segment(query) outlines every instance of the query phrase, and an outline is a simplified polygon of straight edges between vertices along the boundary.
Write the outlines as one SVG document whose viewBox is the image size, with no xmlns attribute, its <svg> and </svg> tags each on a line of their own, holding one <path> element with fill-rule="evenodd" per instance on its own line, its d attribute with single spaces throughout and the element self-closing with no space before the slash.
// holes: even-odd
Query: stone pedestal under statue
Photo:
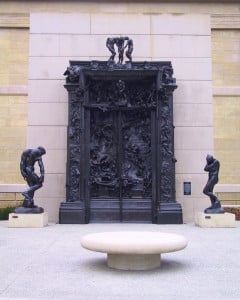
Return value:
<svg viewBox="0 0 240 300">
<path fill-rule="evenodd" d="M 218 228 L 236 227 L 235 214 L 228 213 L 220 214 L 207 214 L 202 212 L 198 212 L 195 216 L 195 224 L 200 227 L 205 227 L 214 228 L 220 227 Z"/>
<path fill-rule="evenodd" d="M 13 213 L 9 214 L 9 216 L 8 227 L 21 228 L 27 228 L 27 227 L 31 228 L 44 227 L 48 225 L 48 213 L 44 212 L 45 213 L 35 214 L 25 214 L 19 213 L 21 214 Z"/>
</svg>

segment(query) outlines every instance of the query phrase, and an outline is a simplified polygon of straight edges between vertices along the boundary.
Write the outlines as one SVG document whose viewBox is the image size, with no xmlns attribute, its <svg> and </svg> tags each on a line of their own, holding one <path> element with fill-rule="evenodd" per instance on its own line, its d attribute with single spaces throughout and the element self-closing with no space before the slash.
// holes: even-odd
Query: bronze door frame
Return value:
<svg viewBox="0 0 240 300">
<path fill-rule="evenodd" d="M 139 109 L 150 109 L 152 117 L 151 126 L 155 133 L 151 135 L 152 143 L 153 168 L 152 179 L 152 222 L 159 224 L 177 224 L 182 223 L 182 212 L 181 205 L 176 202 L 175 187 L 175 171 L 174 140 L 173 109 L 173 92 L 177 87 L 175 78 L 172 77 L 173 73 L 171 62 L 132 62 L 128 64 L 111 64 L 107 62 L 91 61 L 71 61 L 65 75 L 67 75 L 65 87 L 68 91 L 69 103 L 67 158 L 66 202 L 61 203 L 59 214 L 60 223 L 76 223 L 80 224 L 89 222 L 89 194 L 88 181 L 89 175 L 88 171 L 89 147 L 86 143 L 90 128 L 86 123 L 86 117 L 90 107 L 106 111 L 110 110 Z M 132 207 L 130 202 L 126 204 L 130 219 L 133 211 L 138 209 L 138 205 Z M 144 214 L 144 203 L 142 203 L 143 210 Z M 109 222 L 115 221 L 109 218 Z M 141 222 L 141 216 L 138 221 Z"/>
</svg>

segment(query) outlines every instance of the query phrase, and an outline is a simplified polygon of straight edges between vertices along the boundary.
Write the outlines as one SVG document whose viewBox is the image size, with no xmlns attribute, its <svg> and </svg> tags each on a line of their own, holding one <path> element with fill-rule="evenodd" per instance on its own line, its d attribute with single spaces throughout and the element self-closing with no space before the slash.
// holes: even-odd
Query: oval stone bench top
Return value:
<svg viewBox="0 0 240 300">
<path fill-rule="evenodd" d="M 85 248 L 93 251 L 110 253 L 115 254 L 157 254 L 177 251 L 182 249 L 186 247 L 187 243 L 186 238 L 182 236 L 177 234 L 156 232 L 126 231 L 121 231 L 117 232 L 106 232 L 89 234 L 82 237 L 81 241 L 81 245 Z"/>
<path fill-rule="evenodd" d="M 82 247 L 94 251 L 107 253 L 107 262 L 108 266 L 116 269 L 129 270 L 147 270 L 159 267 L 161 259 L 161 253 L 172 252 L 180 250 L 187 246 L 187 239 L 181 235 L 169 233 L 136 231 L 121 231 L 119 232 L 106 232 L 89 234 L 82 237 L 81 242 Z"/>
</svg>

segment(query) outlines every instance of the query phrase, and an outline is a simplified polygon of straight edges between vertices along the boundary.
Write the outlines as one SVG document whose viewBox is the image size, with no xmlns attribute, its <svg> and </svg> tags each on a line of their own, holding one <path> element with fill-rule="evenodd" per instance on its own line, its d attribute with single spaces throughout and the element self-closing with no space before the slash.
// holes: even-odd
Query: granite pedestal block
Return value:
<svg viewBox="0 0 240 300">
<path fill-rule="evenodd" d="M 9 214 L 8 228 L 9 227 L 13 227 L 18 228 L 16 227 L 23 228 L 34 228 L 47 226 L 48 222 L 48 213 L 44 212 L 45 213 L 35 214 L 21 214 L 13 213 Z"/>
<path fill-rule="evenodd" d="M 210 227 L 214 228 L 218 227 L 222 228 L 231 227 L 236 227 L 235 215 L 230 213 L 216 214 L 206 214 L 202 212 L 198 212 L 195 216 L 195 224 L 200 227 Z"/>
</svg>

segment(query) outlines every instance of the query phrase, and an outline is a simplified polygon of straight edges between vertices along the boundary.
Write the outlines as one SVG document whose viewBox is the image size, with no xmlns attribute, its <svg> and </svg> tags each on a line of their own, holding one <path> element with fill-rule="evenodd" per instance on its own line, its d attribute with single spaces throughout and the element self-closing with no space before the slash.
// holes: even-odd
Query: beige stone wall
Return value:
<svg viewBox="0 0 240 300">
<path fill-rule="evenodd" d="M 82 1 L 68 0 L 70 1 L 57 1 L 53 0 L 45 1 L 34 1 L 36 0 L 28 1 L 13 1 L 0 1 L 0 12 L 5 13 L 19 13 L 23 14 L 37 12 L 60 12 L 69 13 L 73 12 L 78 13 L 118 13 L 125 14 L 132 13 L 140 14 L 144 13 L 153 14 L 160 13 L 181 14 L 183 13 L 188 14 L 192 13 L 205 14 L 217 14 L 215 15 L 223 14 L 227 15 L 232 14 L 238 14 L 240 9 L 240 4 L 238 0 L 227 0 L 223 1 L 215 0 L 160 0 L 156 1 L 146 0 L 137 0 L 129 1 L 113 0 L 112 2 L 108 0 Z M 222 18 L 220 15 L 220 22 Z"/>
<path fill-rule="evenodd" d="M 18 183 L 22 181 L 19 170 L 19 159 L 22 151 L 26 146 L 27 111 L 27 98 L 26 89 L 28 78 L 28 29 L 16 28 L 4 28 L 2 23 L 2 28 L 0 24 L 0 51 L 2 55 L 2 59 L 0 61 L 0 141 L 0 183 Z"/>
<path fill-rule="evenodd" d="M 212 30 L 212 50 L 213 64 L 214 116 L 214 136 L 215 154 L 221 162 L 220 177 L 220 184 L 239 184 L 240 180 L 240 162 L 239 158 L 240 148 L 240 90 L 240 17 L 237 23 L 229 20 L 216 29 Z M 219 196 L 223 204 L 240 204 L 240 200 L 239 193 L 220 193 Z"/>
<path fill-rule="evenodd" d="M 240 27 L 233 29 L 212 29 L 212 50 L 213 70 L 214 68 L 213 77 L 213 85 L 219 87 L 240 87 Z M 240 25 L 240 20 L 238 25 Z"/>
<path fill-rule="evenodd" d="M 21 206 L 23 201 L 23 198 L 21 194 L 19 193 L 0 193 L 0 210 L 1 208 L 10 207 L 14 207 Z"/>
<path fill-rule="evenodd" d="M 9 190 L 9 186 L 15 185 L 16 186 L 23 181 L 19 168 L 20 156 L 26 145 L 27 115 L 27 94 L 28 72 L 28 46 L 29 37 L 28 24 L 26 16 L 20 18 L 16 15 L 0 14 L 0 51 L 1 55 L 0 66 L 0 158 L 0 207 L 17 206 L 22 202 L 23 198 L 19 190 L 14 188 Z"/>
<path fill-rule="evenodd" d="M 0 210 L 1 208 L 12 207 L 16 207 L 21 205 L 23 201 L 23 197 L 21 193 L 25 190 L 26 190 L 27 186 L 26 184 L 18 184 L 14 183 L 16 184 L 0 184 Z"/>
<path fill-rule="evenodd" d="M 28 72 L 28 48 L 29 42 L 28 19 L 25 15 L 20 17 L 14 14 L 0 14 L 0 102 L 0 207 L 15 206 L 19 205 L 22 201 L 21 189 L 10 188 L 13 184 L 22 183 L 23 181 L 19 168 L 19 164 L 21 152 L 25 149 L 26 145 L 27 117 L 27 94 Z"/>
<path fill-rule="evenodd" d="M 18 183 L 22 182 L 22 178 L 19 167 L 21 152 L 25 149 L 26 145 L 27 107 L 26 100 L 26 96 L 6 95 L 0 95 L 0 158 L 1 156 L 0 165 L 0 177 L 1 183 Z"/>
<path fill-rule="evenodd" d="M 239 205 L 240 207 L 240 193 L 233 193 L 229 192 L 231 193 L 217 193 L 217 195 L 221 200 L 221 204 L 224 205 Z"/>
<path fill-rule="evenodd" d="M 214 96 L 214 116 L 215 130 L 214 135 L 215 151 L 215 155 L 217 156 L 221 163 L 220 183 L 239 184 L 240 178 L 240 162 L 239 158 L 240 142 L 240 122 L 239 118 L 240 114 L 240 96 L 233 97 L 227 96 L 220 97 Z"/>
</svg>

